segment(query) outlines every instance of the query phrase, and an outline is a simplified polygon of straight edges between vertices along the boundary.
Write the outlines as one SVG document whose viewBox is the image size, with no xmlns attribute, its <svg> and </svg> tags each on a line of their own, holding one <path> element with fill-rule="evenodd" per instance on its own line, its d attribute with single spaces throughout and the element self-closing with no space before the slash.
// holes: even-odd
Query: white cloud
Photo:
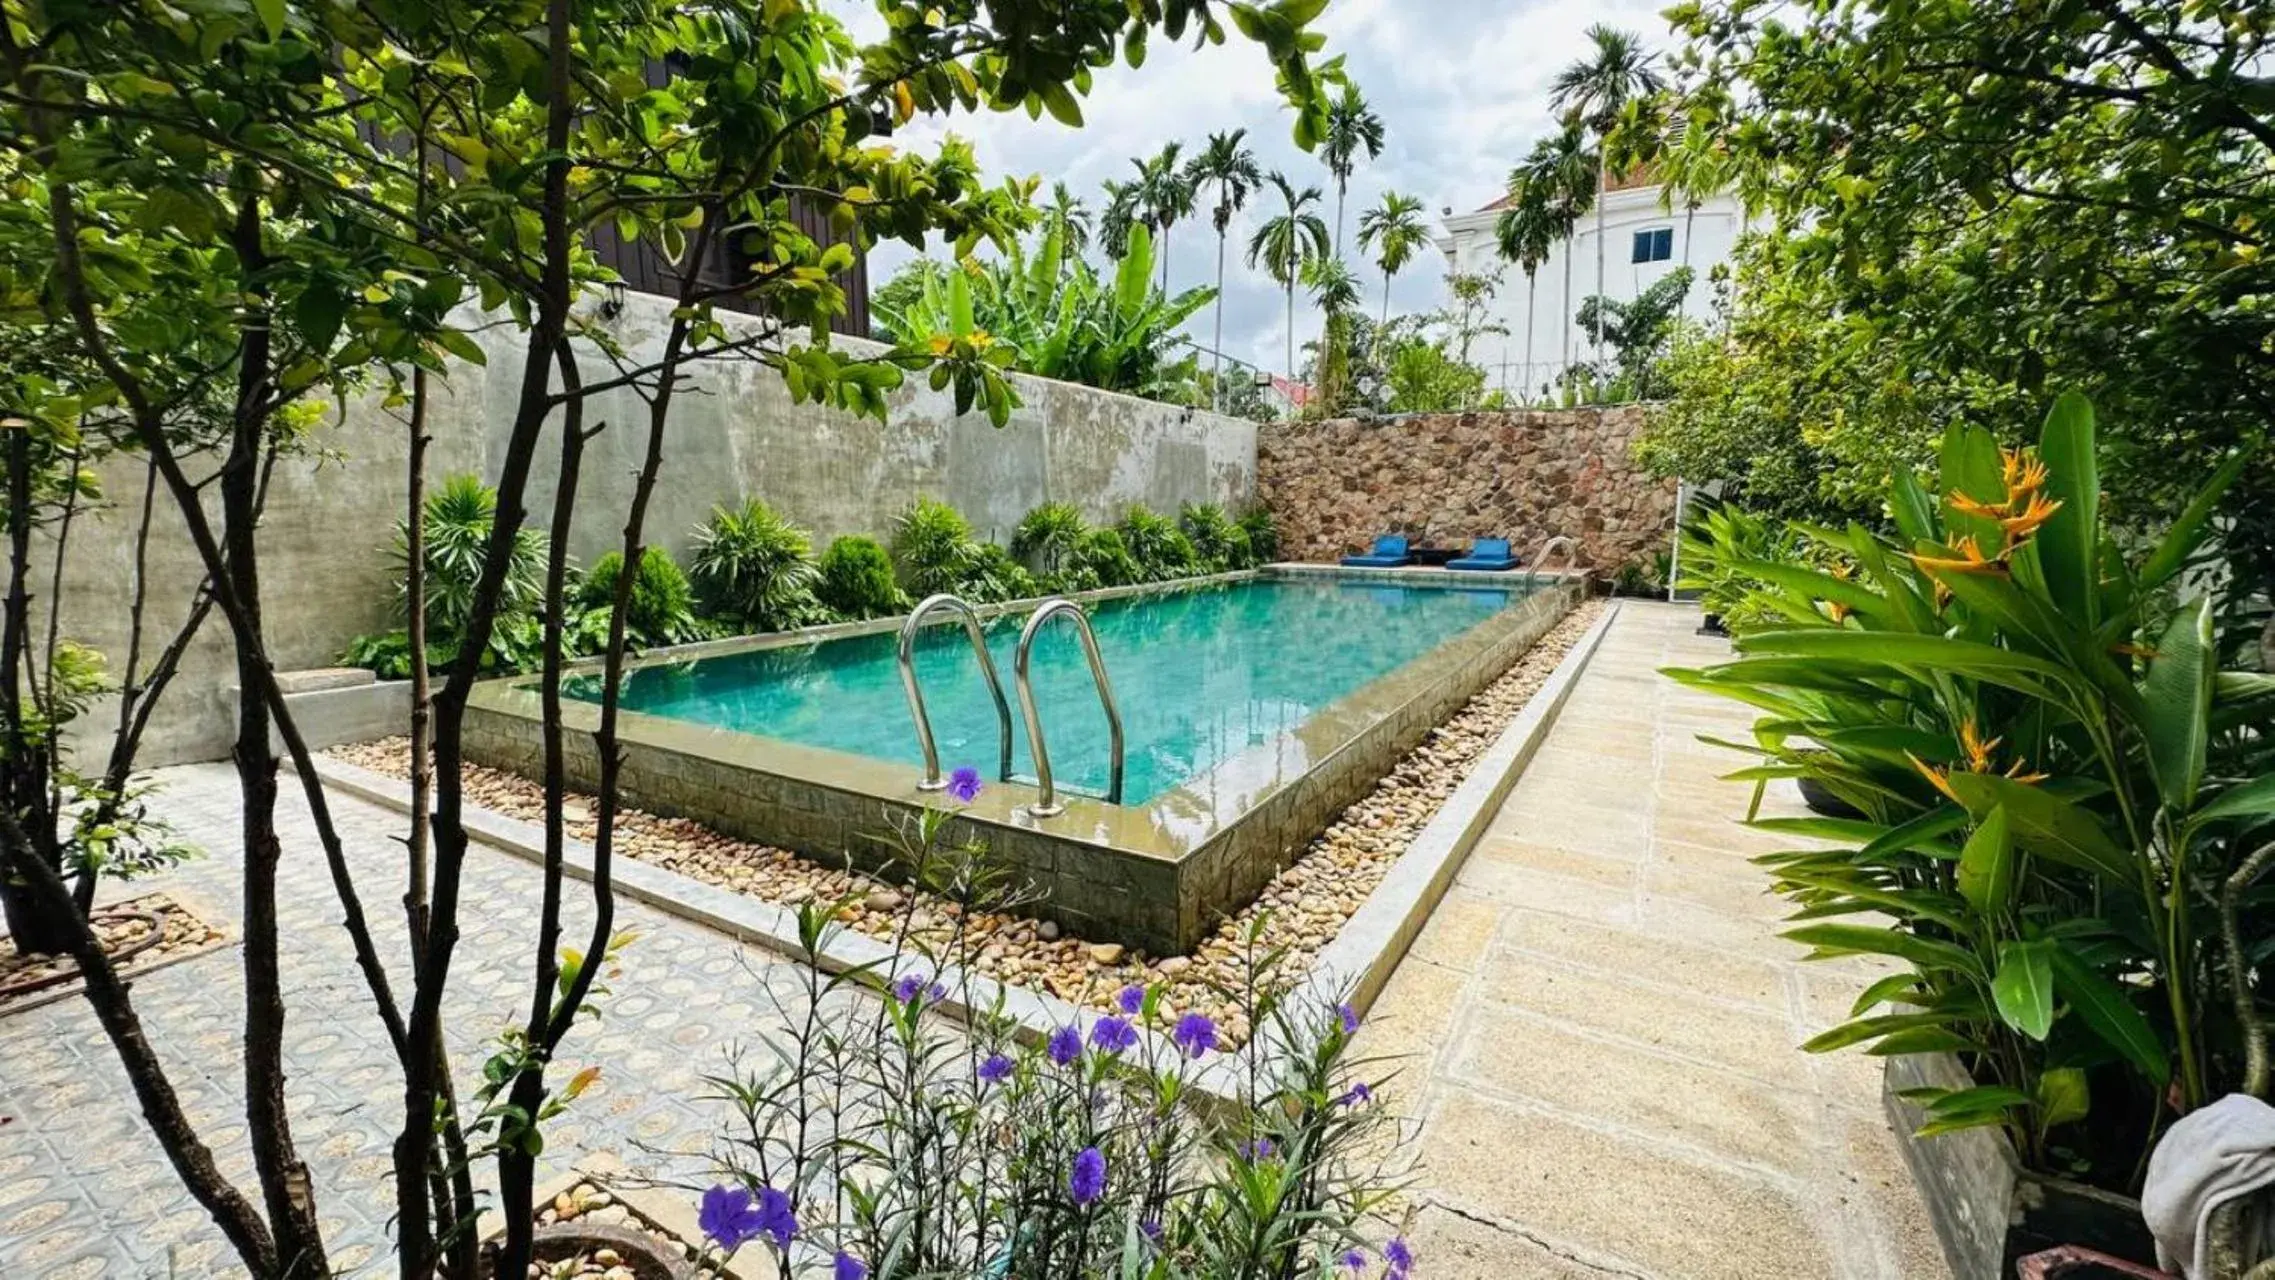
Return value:
<svg viewBox="0 0 2275 1280">
<path fill-rule="evenodd" d="M 1547 89 L 1556 72 L 1585 53 L 1589 25 L 1600 22 L 1637 32 L 1658 48 L 1672 46 L 1654 0 L 1333 0 L 1317 25 L 1386 123 L 1385 152 L 1351 179 L 1344 236 L 1351 257 L 1358 214 L 1391 188 L 1420 197 L 1429 211 L 1473 209 L 1497 197 L 1507 171 L 1554 122 Z M 1292 145 L 1290 117 L 1273 88 L 1273 71 L 1259 49 L 1234 35 L 1221 47 L 1153 47 L 1145 66 L 1135 71 L 1120 63 L 1098 73 L 1080 131 L 1013 112 L 922 122 L 900 140 L 923 148 L 950 130 L 971 140 L 987 171 L 1065 181 L 1096 208 L 1101 180 L 1129 176 L 1132 157 L 1151 154 L 1172 138 L 1194 150 L 1210 132 L 1245 127 L 1262 163 L 1326 191 L 1333 216 L 1331 178 L 1317 159 Z M 1227 353 L 1276 370 L 1285 363 L 1284 296 L 1271 280 L 1242 266 L 1240 248 L 1259 216 L 1254 208 L 1235 222 L 1225 297 Z M 1175 288 L 1207 284 L 1214 275 L 1215 243 L 1204 216 L 1172 230 L 1170 274 Z M 1442 261 L 1429 254 L 1410 266 L 1394 285 L 1394 311 L 1429 311 L 1443 302 Z M 857 36 L 880 30 L 873 11 L 859 0 L 833 0 Z M 878 283 L 912 255 L 904 246 L 888 245 L 871 262 Z M 1316 335 L 1317 321 L 1299 295 L 1296 322 L 1298 343 Z M 1204 311 L 1187 328 L 1206 342 L 1214 318 Z"/>
</svg>

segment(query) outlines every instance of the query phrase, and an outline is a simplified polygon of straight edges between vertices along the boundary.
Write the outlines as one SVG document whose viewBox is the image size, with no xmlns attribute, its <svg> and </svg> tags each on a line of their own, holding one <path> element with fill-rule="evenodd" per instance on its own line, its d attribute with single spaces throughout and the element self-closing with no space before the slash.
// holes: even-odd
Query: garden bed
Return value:
<svg viewBox="0 0 2275 1280">
<path fill-rule="evenodd" d="M 1133 982 L 1164 986 L 1171 1006 L 1210 1013 L 1234 1039 L 1248 1033 L 1236 1004 L 1223 993 L 1244 981 L 1243 941 L 1251 925 L 1261 918 L 1263 947 L 1286 949 L 1281 961 L 1291 979 L 1308 969 L 1508 724 L 1514 720 L 1605 606 L 1590 601 L 1565 616 L 1511 668 L 1436 729 L 1361 800 L 1350 806 L 1245 908 L 1223 921 L 1191 956 L 1156 957 L 1123 946 L 1066 936 L 1051 922 L 980 912 L 962 923 L 980 974 L 1102 1008 L 1122 986 Z M 851 897 L 842 917 L 851 928 L 875 938 L 889 939 L 910 907 L 909 890 L 776 848 L 730 838 L 689 821 L 625 809 L 617 819 L 618 852 L 695 880 L 786 906 Z M 467 766 L 468 799 L 481 808 L 524 821 L 543 819 L 542 788 L 504 771 Z M 405 739 L 395 738 L 330 750 L 336 758 L 398 780 L 407 774 Z M 918 893 L 912 920 L 917 942 L 946 946 L 957 930 L 956 905 Z M 569 835 L 589 843 L 598 830 L 590 798 L 577 795 L 569 803 Z"/>
<path fill-rule="evenodd" d="M 128 979 L 225 944 L 230 936 L 170 893 L 156 892 L 95 907 L 90 921 L 120 977 Z M 81 987 L 78 963 L 68 954 L 18 953 L 4 935 L 0 935 L 0 1016 L 38 1007 L 75 995 Z"/>
</svg>

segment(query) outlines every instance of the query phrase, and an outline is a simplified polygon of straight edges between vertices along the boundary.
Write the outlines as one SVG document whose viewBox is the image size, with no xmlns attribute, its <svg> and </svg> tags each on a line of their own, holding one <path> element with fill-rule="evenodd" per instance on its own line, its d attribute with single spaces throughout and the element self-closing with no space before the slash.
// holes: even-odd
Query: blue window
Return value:
<svg viewBox="0 0 2275 1280">
<path fill-rule="evenodd" d="M 1635 232 L 1633 238 L 1632 262 L 1637 264 L 1671 260 L 1673 247 L 1673 229 L 1669 227 Z"/>
</svg>

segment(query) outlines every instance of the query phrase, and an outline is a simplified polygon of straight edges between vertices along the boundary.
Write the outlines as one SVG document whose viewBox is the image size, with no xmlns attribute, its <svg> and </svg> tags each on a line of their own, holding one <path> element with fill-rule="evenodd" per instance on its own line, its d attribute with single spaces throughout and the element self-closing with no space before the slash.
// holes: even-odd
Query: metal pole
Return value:
<svg viewBox="0 0 2275 1280">
<path fill-rule="evenodd" d="M 1667 599 L 1670 604 L 1676 602 L 1676 586 L 1680 573 L 1680 554 L 1682 531 L 1686 512 L 1689 487 L 1686 481 L 1678 479 L 1678 492 L 1667 586 Z"/>
</svg>

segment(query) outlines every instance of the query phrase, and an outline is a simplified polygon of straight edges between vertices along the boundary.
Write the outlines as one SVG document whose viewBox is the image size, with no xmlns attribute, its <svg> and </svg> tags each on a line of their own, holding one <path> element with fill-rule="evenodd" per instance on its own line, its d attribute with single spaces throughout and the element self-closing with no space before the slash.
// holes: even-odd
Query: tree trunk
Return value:
<svg viewBox="0 0 2275 1280">
<path fill-rule="evenodd" d="M 1688 270 L 1691 260 L 1691 245 L 1695 215 L 1698 206 L 1696 200 L 1686 201 L 1686 206 L 1681 264 L 1684 269 Z M 1686 287 L 1683 296 L 1678 299 L 1678 319 L 1685 315 L 1690 289 Z"/>
<path fill-rule="evenodd" d="M 1559 380 L 1568 379 L 1573 365 L 1572 352 L 1573 329 L 1576 323 L 1576 316 L 1571 299 L 1571 289 L 1573 262 L 1573 245 L 1568 235 L 1566 242 L 1562 313 L 1566 315 L 1562 349 L 1562 365 L 1559 376 Z"/>
<path fill-rule="evenodd" d="M 1297 381 L 1294 366 L 1294 351 L 1295 347 L 1293 327 L 1294 307 L 1294 275 L 1292 268 L 1286 286 L 1287 327 L 1286 338 L 1286 363 L 1291 402 L 1293 398 L 1293 390 Z"/>
<path fill-rule="evenodd" d="M 1605 294 L 1606 264 L 1606 225 L 1609 176 L 1607 158 L 1599 152 L 1599 190 L 1596 204 L 1597 224 L 1596 265 L 1597 265 L 1595 294 L 1598 299 L 1591 350 L 1591 362 L 1600 368 L 1602 361 L 1603 331 L 1602 327 L 1604 306 L 1601 300 Z"/>
<path fill-rule="evenodd" d="M 1386 266 L 1385 271 L 1385 279 L 1381 319 L 1378 325 L 1377 341 L 1379 345 L 1381 331 L 1387 327 L 1392 279 L 1391 273 Z"/>
<path fill-rule="evenodd" d="M 1347 178 L 1339 175 L 1337 181 L 1337 197 L 1334 248 L 1335 256 L 1339 262 L 1341 252 L 1347 190 Z"/>
<path fill-rule="evenodd" d="M 1221 413 L 1224 401 L 1222 385 L 1223 354 L 1224 288 L 1226 237 L 1225 228 L 1220 226 L 1216 278 L 1217 296 L 1215 306 L 1214 338 L 1212 346 L 1214 365 L 1212 392 L 1212 410 Z"/>
<path fill-rule="evenodd" d="M 1528 311 L 1526 323 L 1525 356 L 1524 370 L 1525 390 L 1524 403 L 1530 405 L 1533 401 L 1534 320 L 1536 311 L 1537 270 L 1528 270 L 1526 274 L 1528 287 Z"/>
<path fill-rule="evenodd" d="M 19 853 L 61 873 L 61 853 L 55 838 L 56 822 L 49 805 L 50 747 L 41 732 L 28 729 L 23 698 L 31 631 L 29 600 L 34 463 L 29 427 L 8 430 L 7 465 L 9 579 L 0 634 L 0 734 L 4 734 L 5 751 L 0 760 L 0 802 L 14 818 L 25 843 Z M 68 950 L 77 931 L 71 917 L 45 911 L 22 874 L 0 874 L 0 912 L 4 914 L 18 954 L 56 954 Z"/>
</svg>

